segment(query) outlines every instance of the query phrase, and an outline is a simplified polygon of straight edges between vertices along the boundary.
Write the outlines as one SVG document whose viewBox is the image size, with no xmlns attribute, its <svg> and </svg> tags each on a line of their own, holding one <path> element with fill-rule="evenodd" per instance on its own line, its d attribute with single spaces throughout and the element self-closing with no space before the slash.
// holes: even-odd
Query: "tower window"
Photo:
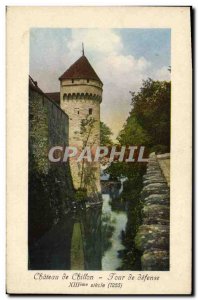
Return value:
<svg viewBox="0 0 198 300">
<path fill-rule="evenodd" d="M 89 83 L 89 79 L 87 79 L 87 83 Z"/>
<path fill-rule="evenodd" d="M 74 83 L 74 79 L 72 79 L 72 83 Z"/>
<path fill-rule="evenodd" d="M 93 108 L 89 108 L 89 115 L 92 115 L 93 110 L 91 109 Z"/>
</svg>

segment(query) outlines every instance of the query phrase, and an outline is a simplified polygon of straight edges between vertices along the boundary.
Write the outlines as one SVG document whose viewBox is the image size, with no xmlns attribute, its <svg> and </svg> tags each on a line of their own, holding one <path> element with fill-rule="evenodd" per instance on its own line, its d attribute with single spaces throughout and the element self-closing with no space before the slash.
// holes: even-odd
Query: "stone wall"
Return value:
<svg viewBox="0 0 198 300">
<path fill-rule="evenodd" d="M 74 190 L 70 172 L 69 163 L 53 163 L 48 160 L 48 152 L 51 147 L 59 145 L 61 146 L 68 145 L 69 124 L 67 115 L 60 108 L 60 107 L 44 94 L 33 80 L 30 80 L 29 91 L 29 198 L 29 240 L 34 240 L 38 238 L 60 219 L 62 214 L 68 211 L 74 194 Z"/>
<path fill-rule="evenodd" d="M 89 146 L 95 148 L 100 145 L 100 104 L 102 100 L 102 84 L 95 80 L 75 79 L 73 80 L 62 80 L 60 88 L 60 102 L 61 107 L 66 113 L 69 117 L 69 145 L 77 147 L 80 153 L 85 145 L 85 141 L 87 140 L 86 146 Z M 94 197 L 94 193 L 101 192 L 100 181 L 100 166 L 98 162 L 88 162 L 86 165 L 76 161 L 76 159 L 71 159 L 70 162 L 71 169 L 74 186 L 77 189 L 84 187 L 87 189 L 88 195 Z M 89 129 L 88 127 L 86 133 L 82 134 L 81 127 L 82 120 L 86 120 L 87 119 L 94 119 L 94 124 L 93 128 L 90 133 L 88 140 L 87 139 Z M 82 184 L 82 171 L 83 167 L 85 169 L 84 174 L 83 187 Z M 84 183 L 86 182 L 86 172 L 89 177 L 88 183 Z"/>
<path fill-rule="evenodd" d="M 144 186 L 141 195 L 143 206 L 143 224 L 140 226 L 135 238 L 136 248 L 142 252 L 141 262 L 142 270 L 158 270 L 162 271 L 169 270 L 169 250 L 170 210 L 170 193 L 166 178 L 164 176 L 158 160 L 155 154 L 153 152 L 149 158 L 147 170 L 143 182 Z"/>
</svg>

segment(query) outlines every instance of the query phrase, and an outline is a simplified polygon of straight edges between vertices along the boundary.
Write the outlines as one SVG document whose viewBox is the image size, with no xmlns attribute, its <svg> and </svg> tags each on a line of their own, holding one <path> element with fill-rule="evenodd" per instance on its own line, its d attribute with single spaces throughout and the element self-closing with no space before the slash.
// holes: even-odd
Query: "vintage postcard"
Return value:
<svg viewBox="0 0 198 300">
<path fill-rule="evenodd" d="M 7 294 L 121 294 L 125 295 L 184 294 L 192 294 L 192 256 L 191 252 L 192 222 L 191 176 L 192 116 L 192 83 L 190 7 L 11 7 L 7 7 L 7 205 Z"/>
</svg>

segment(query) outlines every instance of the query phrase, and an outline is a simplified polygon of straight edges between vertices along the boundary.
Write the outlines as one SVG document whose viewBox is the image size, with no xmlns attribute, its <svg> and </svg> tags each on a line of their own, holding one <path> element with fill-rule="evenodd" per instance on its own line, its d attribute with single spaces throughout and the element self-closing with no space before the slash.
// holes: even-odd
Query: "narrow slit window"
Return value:
<svg viewBox="0 0 198 300">
<path fill-rule="evenodd" d="M 89 108 L 89 115 L 92 115 L 93 111 L 93 109 L 91 108 Z"/>
<path fill-rule="evenodd" d="M 80 113 L 80 112 L 79 108 L 75 108 L 75 113 L 79 115 Z"/>
</svg>

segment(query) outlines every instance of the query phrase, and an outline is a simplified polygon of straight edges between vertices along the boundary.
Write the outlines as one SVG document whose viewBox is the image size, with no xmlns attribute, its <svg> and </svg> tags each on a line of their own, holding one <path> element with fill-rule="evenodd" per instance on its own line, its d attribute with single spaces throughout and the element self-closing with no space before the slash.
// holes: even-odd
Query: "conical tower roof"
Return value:
<svg viewBox="0 0 198 300">
<path fill-rule="evenodd" d="M 90 79 L 99 81 L 101 84 L 102 82 L 96 73 L 86 57 L 83 54 L 79 59 L 66 70 L 59 78 L 59 80 L 68 79 Z"/>
</svg>

